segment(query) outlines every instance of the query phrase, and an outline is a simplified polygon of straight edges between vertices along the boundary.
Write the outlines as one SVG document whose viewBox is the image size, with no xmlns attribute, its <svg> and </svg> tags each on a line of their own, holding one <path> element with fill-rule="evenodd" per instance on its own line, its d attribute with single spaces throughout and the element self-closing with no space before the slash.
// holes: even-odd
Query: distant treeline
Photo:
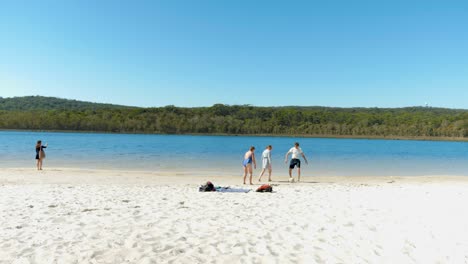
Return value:
<svg viewBox="0 0 468 264">
<path fill-rule="evenodd" d="M 34 96 L 23 96 L 25 97 L 4 98 L 0 97 L 0 110 L 22 111 L 33 110 L 85 110 L 108 109 L 115 109 L 122 108 L 127 109 L 132 107 L 123 106 L 119 105 L 96 103 L 65 99 L 58 98 L 54 97 Z"/>
<path fill-rule="evenodd" d="M 142 108 L 90 103 L 54 98 L 38 97 L 0 98 L 0 129 L 55 130 L 86 131 L 128 133 L 194 134 L 282 135 L 324 136 L 379 137 L 398 138 L 411 137 L 468 138 L 468 110 L 417 107 L 401 108 L 339 108 L 317 107 L 257 107 L 246 105 L 227 105 L 217 104 L 211 107 L 185 108 L 170 106 L 155 108 Z"/>
</svg>

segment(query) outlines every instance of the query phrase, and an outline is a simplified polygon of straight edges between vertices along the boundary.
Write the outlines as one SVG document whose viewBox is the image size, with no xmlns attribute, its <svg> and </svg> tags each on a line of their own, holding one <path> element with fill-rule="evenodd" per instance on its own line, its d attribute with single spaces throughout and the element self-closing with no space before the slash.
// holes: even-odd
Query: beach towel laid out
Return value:
<svg viewBox="0 0 468 264">
<path fill-rule="evenodd" d="M 225 187 L 218 186 L 217 188 L 216 186 L 216 191 L 218 192 L 222 192 L 239 193 L 247 193 L 251 190 L 249 189 L 237 188 Z"/>
<path fill-rule="evenodd" d="M 208 181 L 206 184 L 199 186 L 199 192 L 222 192 L 241 193 L 247 193 L 252 190 L 249 189 L 237 188 L 231 188 L 230 186 L 226 186 L 222 187 L 223 186 L 217 186 L 215 187 L 212 182 Z"/>
<path fill-rule="evenodd" d="M 268 184 L 265 184 L 261 186 L 255 191 L 258 192 L 272 192 L 273 190 L 272 186 Z"/>
</svg>

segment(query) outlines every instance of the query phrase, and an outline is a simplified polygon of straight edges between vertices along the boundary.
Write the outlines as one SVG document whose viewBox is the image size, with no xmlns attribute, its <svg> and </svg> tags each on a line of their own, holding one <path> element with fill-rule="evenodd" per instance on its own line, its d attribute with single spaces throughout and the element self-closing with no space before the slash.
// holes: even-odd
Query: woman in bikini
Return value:
<svg viewBox="0 0 468 264">
<path fill-rule="evenodd" d="M 244 174 L 244 184 L 246 184 L 246 180 L 247 174 L 248 172 L 250 175 L 250 184 L 253 185 L 252 180 L 252 162 L 255 170 L 256 168 L 256 161 L 254 153 L 255 149 L 254 145 L 253 147 L 252 145 L 249 150 L 245 153 L 243 162 Z"/>
</svg>

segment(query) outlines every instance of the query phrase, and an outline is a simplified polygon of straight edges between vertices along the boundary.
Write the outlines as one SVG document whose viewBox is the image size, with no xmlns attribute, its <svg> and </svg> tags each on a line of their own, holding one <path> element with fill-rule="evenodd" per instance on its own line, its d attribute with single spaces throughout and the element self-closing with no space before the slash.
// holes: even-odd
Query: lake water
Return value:
<svg viewBox="0 0 468 264">
<path fill-rule="evenodd" d="M 242 174 L 241 162 L 244 154 L 252 144 L 257 147 L 258 167 L 254 174 L 259 174 L 261 167 L 261 153 L 267 144 L 273 145 L 272 155 L 274 175 L 287 175 L 287 166 L 284 162 L 284 155 L 292 147 L 294 142 L 298 141 L 309 160 L 309 165 L 302 166 L 304 176 L 356 176 L 360 175 L 371 176 L 396 175 L 408 176 L 429 175 L 468 175 L 468 142 L 448 142 L 396 140 L 335 139 L 313 138 L 218 136 L 141 135 L 125 134 L 27 132 L 9 132 L 0 132 L 0 142 L 2 147 L 0 153 L 0 168 L 35 167 L 35 142 L 40 139 L 50 146 L 46 149 L 47 157 L 44 163 L 44 169 L 56 167 L 67 168 L 144 170 L 157 172 L 174 171 L 183 174 L 238 175 Z"/>
</svg>

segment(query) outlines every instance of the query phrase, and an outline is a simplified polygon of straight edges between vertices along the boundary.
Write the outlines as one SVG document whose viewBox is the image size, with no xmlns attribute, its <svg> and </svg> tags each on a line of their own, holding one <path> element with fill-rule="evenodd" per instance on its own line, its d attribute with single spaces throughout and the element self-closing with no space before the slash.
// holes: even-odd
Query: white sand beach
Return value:
<svg viewBox="0 0 468 264">
<path fill-rule="evenodd" d="M 254 189 L 259 186 L 241 186 L 241 175 L 229 177 L 178 176 L 176 172 L 163 173 L 107 171 L 69 169 L 46 169 L 40 172 L 30 169 L 2 169 L 0 176 L 0 263 L 468 263 L 468 215 L 465 203 L 468 199 L 468 180 L 463 177 L 303 177 L 304 183 L 285 183 L 287 177 L 274 175 L 274 193 L 198 193 L 198 185 L 210 179 L 215 185 Z"/>
</svg>

